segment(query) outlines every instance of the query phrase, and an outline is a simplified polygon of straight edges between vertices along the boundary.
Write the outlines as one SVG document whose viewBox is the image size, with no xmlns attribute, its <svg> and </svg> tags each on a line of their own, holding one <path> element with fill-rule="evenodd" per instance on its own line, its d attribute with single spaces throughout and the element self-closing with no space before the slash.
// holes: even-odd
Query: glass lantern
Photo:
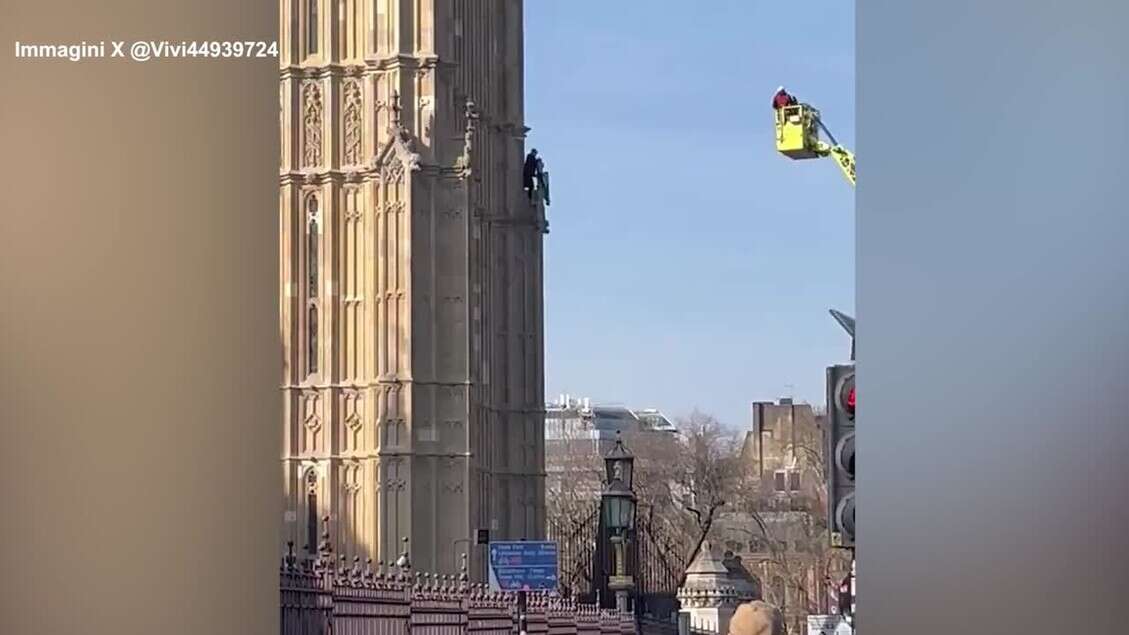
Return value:
<svg viewBox="0 0 1129 635">
<path fill-rule="evenodd" d="M 634 456 L 627 450 L 618 433 L 614 448 L 604 457 L 606 472 L 606 483 L 610 484 L 618 480 L 630 491 L 633 485 L 633 468 Z"/>
</svg>

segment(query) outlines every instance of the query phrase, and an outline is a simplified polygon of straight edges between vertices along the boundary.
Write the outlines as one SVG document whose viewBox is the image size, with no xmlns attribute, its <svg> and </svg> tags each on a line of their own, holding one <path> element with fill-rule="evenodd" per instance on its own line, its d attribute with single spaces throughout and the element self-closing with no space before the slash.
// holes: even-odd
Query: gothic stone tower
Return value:
<svg viewBox="0 0 1129 635">
<path fill-rule="evenodd" d="M 317 542 L 324 516 L 337 554 L 394 561 L 408 537 L 414 568 L 453 573 L 463 552 L 469 554 L 473 577 L 483 579 L 483 549 L 474 545 L 475 529 L 489 529 L 491 539 L 541 538 L 544 528 L 542 241 L 547 228 L 542 202 L 528 199 L 521 182 L 526 129 L 523 120 L 523 21 L 521 0 L 281 0 L 280 72 L 281 86 L 281 334 L 284 352 L 284 538 L 300 549 Z"/>
</svg>

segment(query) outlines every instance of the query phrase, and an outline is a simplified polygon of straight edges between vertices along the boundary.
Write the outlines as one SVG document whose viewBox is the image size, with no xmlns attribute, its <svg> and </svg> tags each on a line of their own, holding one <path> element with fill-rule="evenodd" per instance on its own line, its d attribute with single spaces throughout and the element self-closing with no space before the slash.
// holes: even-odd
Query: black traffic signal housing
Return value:
<svg viewBox="0 0 1129 635">
<path fill-rule="evenodd" d="M 839 584 L 837 596 L 838 614 L 845 617 L 851 614 L 853 600 L 851 592 L 851 578 L 849 573 Z"/>
<path fill-rule="evenodd" d="M 854 548 L 856 531 L 855 524 L 855 370 L 853 364 L 833 365 L 827 369 L 828 442 L 825 451 L 828 499 L 828 523 L 832 547 Z"/>
</svg>

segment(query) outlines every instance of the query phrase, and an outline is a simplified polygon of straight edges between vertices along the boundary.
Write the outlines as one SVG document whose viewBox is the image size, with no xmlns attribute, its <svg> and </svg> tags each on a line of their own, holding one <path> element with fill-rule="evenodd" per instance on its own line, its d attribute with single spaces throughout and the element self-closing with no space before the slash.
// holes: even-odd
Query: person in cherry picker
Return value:
<svg viewBox="0 0 1129 635">
<path fill-rule="evenodd" d="M 783 86 L 780 86 L 774 95 L 773 100 L 773 108 L 776 110 L 780 110 L 788 106 L 792 106 L 798 103 L 795 97 L 789 94 Z"/>
</svg>

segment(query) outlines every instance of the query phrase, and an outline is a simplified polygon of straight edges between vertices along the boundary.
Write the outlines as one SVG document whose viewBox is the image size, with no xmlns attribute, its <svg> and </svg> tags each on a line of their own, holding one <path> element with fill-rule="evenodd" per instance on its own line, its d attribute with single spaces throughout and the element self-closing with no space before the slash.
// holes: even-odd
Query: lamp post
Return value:
<svg viewBox="0 0 1129 635">
<path fill-rule="evenodd" d="M 606 528 L 613 548 L 614 570 L 609 580 L 609 589 L 615 593 L 617 610 L 625 613 L 629 611 L 629 597 L 634 588 L 634 581 L 627 569 L 627 553 L 626 548 L 634 528 L 636 508 L 636 498 L 631 488 L 633 481 L 633 457 L 617 436 L 615 447 L 605 456 L 606 478 L 605 487 L 601 495 L 601 512 L 603 524 Z"/>
</svg>

